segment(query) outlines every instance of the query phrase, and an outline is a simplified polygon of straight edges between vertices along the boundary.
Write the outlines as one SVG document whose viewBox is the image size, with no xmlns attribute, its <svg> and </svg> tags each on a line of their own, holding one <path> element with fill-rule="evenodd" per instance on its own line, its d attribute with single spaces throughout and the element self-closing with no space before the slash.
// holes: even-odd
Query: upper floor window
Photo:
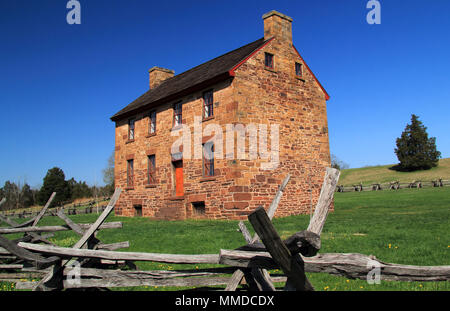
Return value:
<svg viewBox="0 0 450 311">
<path fill-rule="evenodd" d="M 153 111 L 149 113 L 149 134 L 153 134 L 156 133 L 156 111 Z"/>
<path fill-rule="evenodd" d="M 213 92 L 211 89 L 203 94 L 204 108 L 204 119 L 207 118 L 212 117 L 213 115 Z"/>
<path fill-rule="evenodd" d="M 295 63 L 295 73 L 297 77 L 302 77 L 303 72 L 302 71 L 302 64 L 300 63 Z"/>
<path fill-rule="evenodd" d="M 214 146 L 213 142 L 210 142 L 203 144 L 203 176 L 209 177 L 210 176 L 214 176 Z"/>
<path fill-rule="evenodd" d="M 134 160 L 132 159 L 128 160 L 127 161 L 127 187 L 133 187 L 134 185 Z"/>
<path fill-rule="evenodd" d="M 274 68 L 273 63 L 273 59 L 274 55 L 269 53 L 265 53 L 265 67 L 268 68 L 272 69 Z"/>
<path fill-rule="evenodd" d="M 148 184 L 154 184 L 156 183 L 156 179 L 155 176 L 156 170 L 155 155 L 149 155 L 148 158 L 148 170 L 147 174 L 148 180 Z"/>
<path fill-rule="evenodd" d="M 128 139 L 130 140 L 134 140 L 135 138 L 135 121 L 137 121 L 134 118 L 130 119 L 129 120 L 128 125 L 129 123 Z"/>
<path fill-rule="evenodd" d="M 174 127 L 175 127 L 182 124 L 182 104 L 183 103 L 179 102 L 174 105 L 174 119 L 173 123 Z"/>
</svg>

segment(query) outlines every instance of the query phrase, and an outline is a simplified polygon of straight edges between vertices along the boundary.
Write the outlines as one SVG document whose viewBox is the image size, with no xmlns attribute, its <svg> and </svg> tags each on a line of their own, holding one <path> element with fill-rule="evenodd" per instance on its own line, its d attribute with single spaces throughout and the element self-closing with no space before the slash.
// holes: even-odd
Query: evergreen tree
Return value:
<svg viewBox="0 0 450 311">
<path fill-rule="evenodd" d="M 68 181 L 69 186 L 71 190 L 71 199 L 74 200 L 78 198 L 88 198 L 92 196 L 92 192 L 91 188 L 87 185 L 85 181 L 81 182 L 82 181 L 78 182 L 73 179 L 75 178 L 73 178 Z"/>
<path fill-rule="evenodd" d="M 425 169 L 429 169 L 438 165 L 438 163 L 441 153 L 436 148 L 436 138 L 432 137 L 428 138 L 427 129 L 418 118 L 414 113 L 411 117 L 411 124 L 408 123 L 400 138 L 397 138 L 395 152 L 400 163 L 397 167 L 398 170 L 405 171 L 411 171 Z"/>
<path fill-rule="evenodd" d="M 38 200 L 41 205 L 45 204 L 50 197 L 53 191 L 57 193 L 53 201 L 51 206 L 59 205 L 66 200 L 70 199 L 70 188 L 67 181 L 65 179 L 65 174 L 59 167 L 55 167 L 49 170 L 43 180 L 43 185 L 40 190 L 38 196 Z"/>
</svg>

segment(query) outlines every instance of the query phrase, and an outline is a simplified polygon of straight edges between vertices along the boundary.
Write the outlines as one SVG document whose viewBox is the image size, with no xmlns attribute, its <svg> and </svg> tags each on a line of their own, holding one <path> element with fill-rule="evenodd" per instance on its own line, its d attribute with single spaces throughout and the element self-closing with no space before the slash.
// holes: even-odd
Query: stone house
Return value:
<svg viewBox="0 0 450 311">
<path fill-rule="evenodd" d="M 172 70 L 156 67 L 149 69 L 150 87 L 148 91 L 111 117 L 115 124 L 115 185 L 123 190 L 115 209 L 116 215 L 151 217 L 157 219 L 209 218 L 214 219 L 243 219 L 258 206 L 268 207 L 280 184 L 289 172 L 292 176 L 277 210 L 275 217 L 306 213 L 316 204 L 325 173 L 325 167 L 330 166 L 330 159 L 326 104 L 329 96 L 293 45 L 292 38 L 292 18 L 275 11 L 263 15 L 264 37 L 177 75 Z M 272 160 L 273 167 L 264 166 Z"/>
</svg>

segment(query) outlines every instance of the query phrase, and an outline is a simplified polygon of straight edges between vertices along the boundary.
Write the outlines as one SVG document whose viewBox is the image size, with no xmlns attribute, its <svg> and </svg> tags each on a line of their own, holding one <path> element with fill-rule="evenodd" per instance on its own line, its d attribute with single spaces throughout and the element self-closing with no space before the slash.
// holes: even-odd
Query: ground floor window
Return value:
<svg viewBox="0 0 450 311">
<path fill-rule="evenodd" d="M 214 144 L 211 142 L 209 142 L 203 145 L 203 176 L 208 177 L 214 176 Z"/>
<path fill-rule="evenodd" d="M 192 205 L 193 210 L 193 214 L 197 216 L 206 214 L 205 213 L 205 202 L 203 201 L 199 202 L 193 202 Z"/>
<path fill-rule="evenodd" d="M 134 216 L 141 217 L 143 216 L 142 211 L 142 205 L 134 205 Z"/>
</svg>

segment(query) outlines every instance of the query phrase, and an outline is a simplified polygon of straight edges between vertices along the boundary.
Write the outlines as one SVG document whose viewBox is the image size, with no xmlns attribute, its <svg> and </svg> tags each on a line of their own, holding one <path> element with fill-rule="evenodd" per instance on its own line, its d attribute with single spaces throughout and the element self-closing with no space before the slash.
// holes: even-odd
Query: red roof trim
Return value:
<svg viewBox="0 0 450 311">
<path fill-rule="evenodd" d="M 328 101 L 330 98 L 329 94 L 327 92 L 318 80 L 314 74 L 304 60 L 300 54 L 297 50 L 294 45 L 292 45 L 294 49 L 300 58 L 303 62 L 306 67 L 312 75 L 315 80 L 318 84 L 320 88 L 321 88 L 325 95 L 325 99 Z"/>
<path fill-rule="evenodd" d="M 234 77 L 235 75 L 235 70 L 237 69 L 250 58 L 274 39 L 274 37 L 273 37 L 269 39 L 262 45 L 254 51 L 244 59 L 236 65 L 230 70 L 229 71 L 229 75 Z"/>
</svg>

